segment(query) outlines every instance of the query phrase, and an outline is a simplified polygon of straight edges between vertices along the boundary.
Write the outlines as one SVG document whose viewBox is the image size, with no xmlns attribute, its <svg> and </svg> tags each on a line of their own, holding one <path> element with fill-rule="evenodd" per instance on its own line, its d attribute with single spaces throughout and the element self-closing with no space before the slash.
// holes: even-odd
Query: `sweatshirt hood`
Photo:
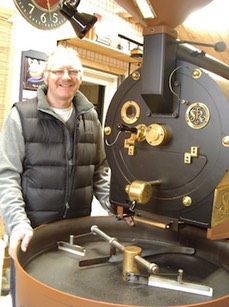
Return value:
<svg viewBox="0 0 229 307">
<path fill-rule="evenodd" d="M 85 113 L 94 108 L 94 106 L 81 91 L 78 90 L 73 98 L 73 103 L 75 107 L 77 115 L 80 114 Z M 38 108 L 43 110 L 50 111 L 50 106 L 46 98 L 46 96 L 48 89 L 47 85 L 43 84 L 44 85 L 39 86 L 37 92 L 38 104 Z"/>
</svg>

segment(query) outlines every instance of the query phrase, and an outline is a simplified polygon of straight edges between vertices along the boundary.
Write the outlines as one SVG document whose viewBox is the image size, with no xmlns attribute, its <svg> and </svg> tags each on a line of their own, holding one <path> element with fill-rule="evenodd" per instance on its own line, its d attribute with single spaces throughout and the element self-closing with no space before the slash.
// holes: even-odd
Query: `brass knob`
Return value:
<svg viewBox="0 0 229 307">
<path fill-rule="evenodd" d="M 123 273 L 122 271 L 123 280 L 127 280 L 126 276 L 128 276 L 125 274 L 130 273 L 138 274 L 140 273 L 137 262 L 135 260 L 135 256 L 141 254 L 142 250 L 140 247 L 136 246 L 125 246 L 123 257 Z"/>
<path fill-rule="evenodd" d="M 150 182 L 141 181 L 139 180 L 135 180 L 137 181 L 133 181 L 129 186 L 128 184 L 125 188 L 126 193 L 127 193 L 130 200 L 131 201 L 135 201 L 139 204 L 146 204 L 150 199 L 152 195 L 152 186 Z"/>
<path fill-rule="evenodd" d="M 187 207 L 188 207 L 192 204 L 192 200 L 190 196 L 184 196 L 182 200 L 183 205 Z"/>
<path fill-rule="evenodd" d="M 105 136 L 106 135 L 110 135 L 111 133 L 111 127 L 110 126 L 106 126 L 104 129 Z"/>
<path fill-rule="evenodd" d="M 168 141 L 169 137 L 169 133 L 166 127 L 162 125 L 156 124 L 152 124 L 146 128 L 146 141 L 152 146 L 158 146 L 164 144 Z"/>
<path fill-rule="evenodd" d="M 229 136 L 225 136 L 224 138 L 223 136 L 222 143 L 225 147 L 229 147 Z"/>
</svg>

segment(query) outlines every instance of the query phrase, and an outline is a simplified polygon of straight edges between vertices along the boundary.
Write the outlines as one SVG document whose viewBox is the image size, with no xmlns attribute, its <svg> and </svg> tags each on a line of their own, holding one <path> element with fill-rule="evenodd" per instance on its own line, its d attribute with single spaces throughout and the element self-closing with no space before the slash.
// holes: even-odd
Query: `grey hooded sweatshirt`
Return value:
<svg viewBox="0 0 229 307">
<path fill-rule="evenodd" d="M 90 215 L 93 195 L 99 200 L 104 209 L 108 209 L 106 205 L 109 200 L 109 170 L 106 159 L 103 145 L 102 130 L 94 107 L 79 90 L 73 100 L 74 110 L 71 120 L 73 124 L 71 130 L 50 107 L 46 99 L 47 87 L 43 85 L 38 89 L 36 98 L 23 102 L 16 103 L 6 118 L 2 132 L 0 152 L 0 206 L 6 232 L 9 236 L 16 230 L 22 228 L 31 229 L 40 225 L 56 221 L 65 218 L 70 218 Z"/>
</svg>

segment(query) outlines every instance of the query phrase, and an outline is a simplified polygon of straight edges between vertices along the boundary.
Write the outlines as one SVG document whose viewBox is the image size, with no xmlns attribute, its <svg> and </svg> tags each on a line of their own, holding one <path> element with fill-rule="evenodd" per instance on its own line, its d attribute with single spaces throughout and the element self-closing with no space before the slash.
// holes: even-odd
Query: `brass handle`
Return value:
<svg viewBox="0 0 229 307">
<path fill-rule="evenodd" d="M 151 181 L 146 182 L 148 181 L 135 180 L 137 181 L 133 181 L 130 185 L 126 185 L 125 190 L 129 197 L 130 201 L 134 201 L 138 203 L 139 204 L 145 204 L 151 199 L 152 195 L 152 186 L 155 185 L 159 185 L 160 183 L 160 181 L 159 180 Z"/>
</svg>

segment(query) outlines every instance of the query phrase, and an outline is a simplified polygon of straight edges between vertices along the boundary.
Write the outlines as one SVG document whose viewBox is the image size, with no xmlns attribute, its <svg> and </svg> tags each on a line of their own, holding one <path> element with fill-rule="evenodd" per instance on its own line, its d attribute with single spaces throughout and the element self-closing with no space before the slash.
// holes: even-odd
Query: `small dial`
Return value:
<svg viewBox="0 0 229 307">
<path fill-rule="evenodd" d="M 25 19 L 31 24 L 37 28 L 41 29 L 46 30 L 57 28 L 64 24 L 67 20 L 60 12 L 60 0 L 13 0 L 18 10 Z"/>
</svg>

